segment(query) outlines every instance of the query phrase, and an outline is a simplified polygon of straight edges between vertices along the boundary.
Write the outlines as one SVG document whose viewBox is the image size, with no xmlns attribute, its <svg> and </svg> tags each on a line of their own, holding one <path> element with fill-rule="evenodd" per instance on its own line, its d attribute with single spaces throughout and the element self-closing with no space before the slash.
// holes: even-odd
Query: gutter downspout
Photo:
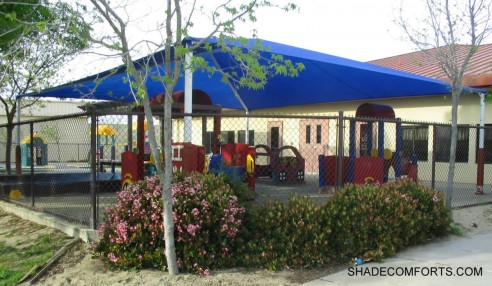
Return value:
<svg viewBox="0 0 492 286">
<path fill-rule="evenodd" d="M 484 140 L 484 133 L 485 101 L 485 94 L 480 92 L 480 122 L 478 148 L 477 157 L 477 185 L 475 194 L 480 195 L 484 194 L 483 190 L 484 174 L 484 163 L 485 159 Z"/>
<path fill-rule="evenodd" d="M 235 96 L 238 100 L 245 111 L 246 117 L 246 126 L 245 139 L 245 143 L 249 145 L 249 115 L 250 111 L 249 109 L 244 102 L 241 97 L 237 92 L 237 91 L 228 79 L 227 83 L 229 87 L 233 92 Z M 215 65 L 221 69 L 220 65 L 214 56 L 211 52 L 209 53 Z"/>
</svg>

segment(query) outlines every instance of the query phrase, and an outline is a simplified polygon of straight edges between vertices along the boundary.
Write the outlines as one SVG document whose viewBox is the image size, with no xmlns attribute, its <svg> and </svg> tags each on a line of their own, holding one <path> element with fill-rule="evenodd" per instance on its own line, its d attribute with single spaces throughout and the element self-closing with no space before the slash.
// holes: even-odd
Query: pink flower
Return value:
<svg viewBox="0 0 492 286">
<path fill-rule="evenodd" d="M 227 231 L 228 229 L 228 225 L 227 224 L 223 224 L 222 227 L 222 231 Z"/>
<path fill-rule="evenodd" d="M 187 227 L 188 234 L 189 233 L 193 236 L 195 236 L 195 233 L 198 228 L 198 227 L 192 224 L 189 224 Z"/>
<path fill-rule="evenodd" d="M 195 217 L 196 216 L 199 214 L 199 210 L 196 208 L 195 207 L 192 211 L 192 213 Z"/>
<path fill-rule="evenodd" d="M 115 253 L 110 253 L 108 254 L 108 258 L 111 262 L 115 263 L 118 262 L 119 258 L 118 258 L 113 254 Z"/>
<path fill-rule="evenodd" d="M 207 276 L 210 275 L 210 271 L 208 268 L 203 271 L 203 275 Z"/>
<path fill-rule="evenodd" d="M 206 202 L 208 201 L 202 200 L 201 203 L 202 207 L 207 208 L 209 207 L 208 203 Z"/>
<path fill-rule="evenodd" d="M 127 233 L 128 227 L 127 222 L 121 222 L 117 224 L 116 231 L 118 238 L 117 237 L 117 242 L 121 242 L 119 243 L 126 241 L 128 237 L 127 238 Z"/>
</svg>

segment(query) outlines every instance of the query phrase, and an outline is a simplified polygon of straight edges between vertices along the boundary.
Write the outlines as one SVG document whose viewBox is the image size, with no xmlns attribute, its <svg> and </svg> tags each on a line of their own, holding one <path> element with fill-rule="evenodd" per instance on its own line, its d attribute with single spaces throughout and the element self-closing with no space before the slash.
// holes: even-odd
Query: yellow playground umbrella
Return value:
<svg viewBox="0 0 492 286">
<path fill-rule="evenodd" d="M 97 129 L 97 134 L 100 135 L 106 136 L 115 135 L 116 133 L 116 132 L 111 126 L 107 124 L 102 124 L 104 125 L 99 125 Z"/>
</svg>

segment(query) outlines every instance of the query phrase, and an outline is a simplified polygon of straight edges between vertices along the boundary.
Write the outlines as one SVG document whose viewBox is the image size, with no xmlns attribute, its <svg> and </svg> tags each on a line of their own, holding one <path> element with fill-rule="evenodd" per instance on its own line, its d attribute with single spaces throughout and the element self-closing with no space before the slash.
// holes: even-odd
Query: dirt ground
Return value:
<svg viewBox="0 0 492 286">
<path fill-rule="evenodd" d="M 219 271 L 214 271 L 208 276 L 201 276 L 189 274 L 182 274 L 175 276 L 171 276 L 164 272 L 151 270 L 133 271 L 114 271 L 107 269 L 99 260 L 91 259 L 90 245 L 83 243 L 78 243 L 51 268 L 46 275 L 37 281 L 35 285 L 161 285 L 190 285 L 197 286 L 208 285 L 212 286 L 219 285 L 297 285 L 346 269 L 349 265 L 334 265 L 321 269 L 286 269 L 282 271 L 275 272 L 258 269 L 235 269 Z M 478 234 L 492 232 L 492 205 L 485 205 L 454 210 L 453 215 L 456 224 L 460 226 L 465 236 L 470 236 Z M 38 235 L 27 230 L 21 234 L 25 236 Z M 0 224 L 0 232 L 4 224 Z"/>
</svg>

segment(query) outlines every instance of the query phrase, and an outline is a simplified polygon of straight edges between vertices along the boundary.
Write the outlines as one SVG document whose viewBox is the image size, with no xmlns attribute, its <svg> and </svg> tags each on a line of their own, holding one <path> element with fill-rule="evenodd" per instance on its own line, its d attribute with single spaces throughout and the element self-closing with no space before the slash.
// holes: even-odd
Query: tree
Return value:
<svg viewBox="0 0 492 286">
<path fill-rule="evenodd" d="M 278 57 L 265 66 L 261 64 L 256 50 L 230 50 L 233 57 L 248 71 L 238 75 L 233 75 L 226 72 L 209 68 L 201 58 L 193 57 L 189 63 L 184 63 L 186 55 L 203 46 L 207 40 L 213 37 L 217 38 L 217 44 L 226 49 L 228 41 L 244 41 L 235 34 L 236 22 L 255 21 L 255 11 L 262 7 L 280 7 L 268 1 L 262 0 L 239 1 L 225 0 L 217 5 L 208 15 L 211 20 L 211 30 L 204 39 L 184 47 L 183 42 L 193 26 L 192 19 L 196 13 L 205 13 L 205 8 L 197 6 L 199 1 L 166 0 L 165 20 L 158 26 L 162 27 L 162 41 L 153 43 L 150 39 L 143 41 L 148 47 L 152 45 L 153 50 L 164 49 L 165 58 L 164 63 L 164 74 L 149 74 L 150 67 L 154 59 L 150 56 L 144 66 L 135 66 L 133 56 L 138 48 L 129 42 L 128 26 L 130 22 L 127 18 L 129 14 L 122 7 L 114 6 L 108 0 L 90 0 L 94 6 L 97 14 L 110 26 L 114 37 L 110 38 L 106 35 L 99 39 L 92 38 L 94 42 L 119 53 L 122 59 L 129 77 L 133 79 L 131 85 L 135 88 L 139 100 L 138 104 L 143 105 L 146 119 L 148 123 L 148 135 L 152 153 L 154 158 L 159 158 L 159 144 L 156 139 L 149 98 L 145 84 L 145 80 L 159 80 L 165 85 L 164 120 L 164 165 L 171 166 L 171 116 L 172 94 L 183 69 L 197 70 L 204 69 L 210 72 L 221 72 L 224 79 L 239 85 L 254 88 L 261 88 L 265 85 L 269 73 L 281 73 L 286 70 L 285 75 L 295 76 L 302 67 L 293 64 Z M 178 273 L 174 242 L 174 228 L 172 212 L 171 186 L 172 168 L 167 168 L 163 171 L 161 164 L 156 164 L 157 170 L 163 190 L 164 220 L 164 235 L 168 270 L 171 275 Z M 287 4 L 284 9 L 288 10 L 297 8 L 292 4 Z"/>
<path fill-rule="evenodd" d="M 464 73 L 470 65 L 470 59 L 477 50 L 479 46 L 492 32 L 491 13 L 491 0 L 423 0 L 426 9 L 419 9 L 423 12 L 416 21 L 412 22 L 403 16 L 403 6 L 400 11 L 399 23 L 409 40 L 427 55 L 429 60 L 434 61 L 440 66 L 451 83 L 452 104 L 451 109 L 451 141 L 448 176 L 445 198 L 446 207 L 450 210 L 453 194 L 456 154 L 457 136 L 458 109 L 459 99 L 463 92 L 462 83 Z"/>
<path fill-rule="evenodd" d="M 6 167 L 7 174 L 11 174 L 11 154 L 14 117 L 19 107 L 15 95 L 24 94 L 30 91 L 47 88 L 52 84 L 50 80 L 66 61 L 77 52 L 87 47 L 89 26 L 79 18 L 79 14 L 70 5 L 60 2 L 53 3 L 43 0 L 14 0 L 0 3 L 0 54 L 0 102 L 6 113 L 7 120 Z M 24 108 L 38 104 L 36 99 L 25 103 Z"/>
</svg>

